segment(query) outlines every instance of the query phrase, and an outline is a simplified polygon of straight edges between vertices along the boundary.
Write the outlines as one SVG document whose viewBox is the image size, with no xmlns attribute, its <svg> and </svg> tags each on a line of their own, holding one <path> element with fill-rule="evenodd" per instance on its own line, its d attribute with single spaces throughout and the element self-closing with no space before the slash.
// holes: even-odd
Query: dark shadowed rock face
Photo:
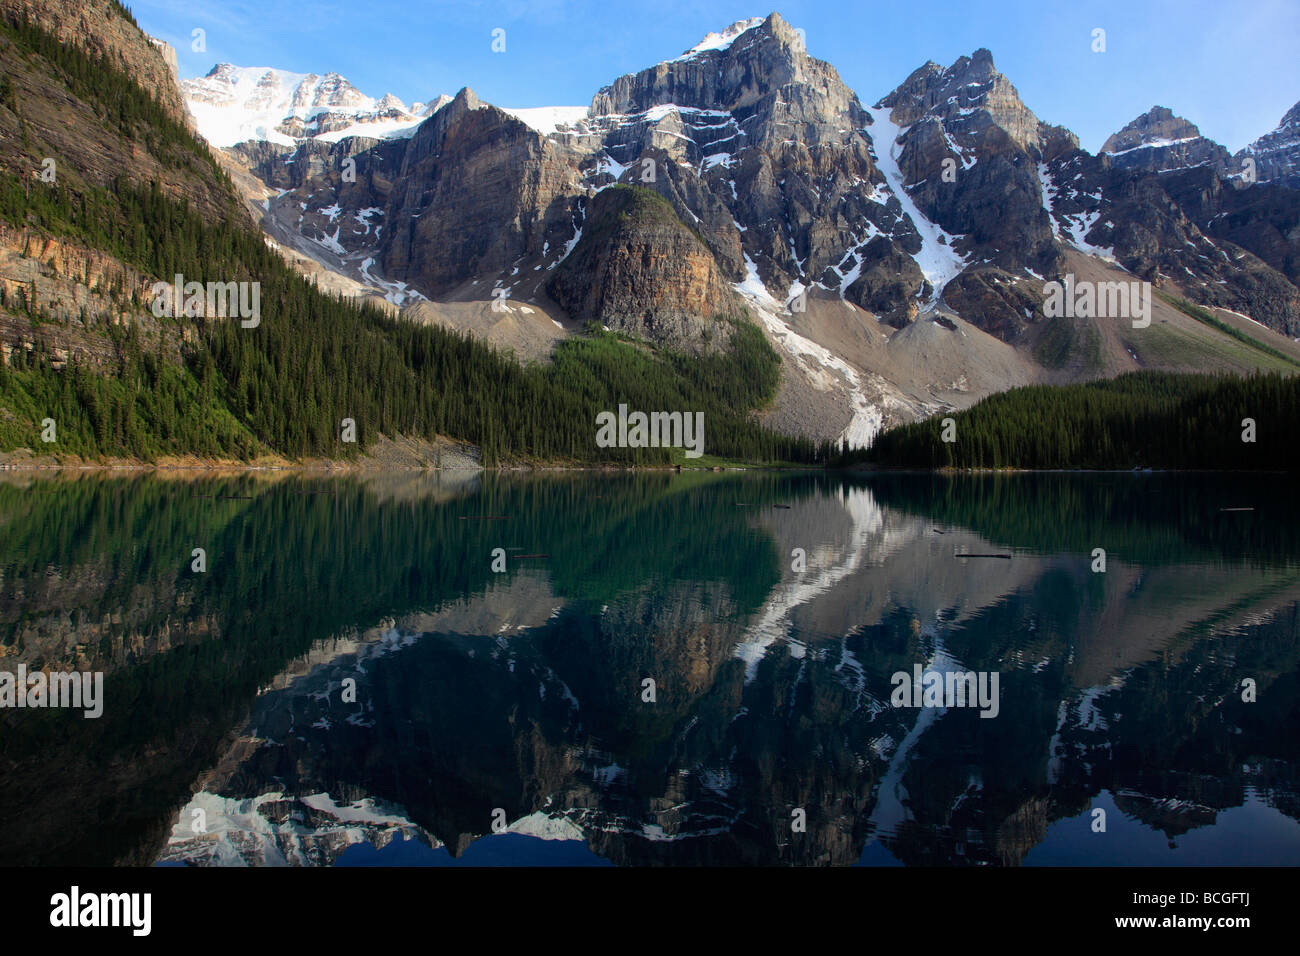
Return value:
<svg viewBox="0 0 1300 956">
<path fill-rule="evenodd" d="M 1261 322 L 1292 337 L 1300 335 L 1300 290 L 1262 259 L 1229 240 L 1208 237 L 1174 196 L 1188 194 L 1179 173 L 1162 174 L 1114 168 L 1105 154 L 1096 158 L 1080 150 L 1047 164 L 1043 173 L 1054 216 L 1062 233 L 1089 250 L 1112 256 L 1134 276 L 1160 285 L 1172 280 L 1196 301 L 1246 313 Z"/>
<path fill-rule="evenodd" d="M 571 253 L 556 270 L 547 292 L 577 320 L 598 322 L 614 330 L 681 350 L 704 351 L 723 347 L 729 340 L 729 324 L 722 319 L 743 315 L 742 308 L 702 238 L 680 221 L 669 203 L 650 190 L 638 187 L 614 186 L 591 198 L 582 237 Z"/>
<path fill-rule="evenodd" d="M 932 289 L 914 259 L 901 247 L 882 236 L 876 236 L 860 250 L 861 269 L 858 278 L 851 283 L 845 291 L 845 298 L 876 314 L 895 327 L 901 327 L 915 318 L 918 311 L 917 303 L 930 295 Z"/>
<path fill-rule="evenodd" d="M 1300 287 L 1300 191 L 1274 182 L 1263 182 L 1248 186 L 1239 176 L 1223 180 L 1208 167 L 1202 167 L 1167 174 L 1161 178 L 1161 184 L 1203 232 L 1212 238 L 1226 240 L 1249 251 Z"/>
<path fill-rule="evenodd" d="M 1297 102 L 1283 117 L 1277 128 L 1261 137 L 1234 156 L 1234 172 L 1240 174 L 1246 167 L 1245 162 L 1247 158 L 1254 160 L 1256 181 L 1260 183 L 1272 183 L 1300 190 L 1300 102 Z"/>
<path fill-rule="evenodd" d="M 1201 135 L 1197 126 L 1164 107 L 1156 106 L 1107 139 L 1101 150 L 1117 168 L 1161 172 L 1203 165 L 1207 165 L 1221 173 L 1227 171 L 1231 157 L 1225 148 Z"/>
<path fill-rule="evenodd" d="M 594 319 L 659 343 L 706 348 L 714 314 L 733 314 L 731 286 L 755 274 L 778 304 L 790 307 L 800 293 L 855 302 L 885 322 L 903 328 L 923 311 L 946 307 L 1004 341 L 1018 342 L 1038 311 L 1038 288 L 1061 276 L 1070 247 L 1114 261 L 1139 278 L 1176 284 L 1189 297 L 1246 313 L 1280 331 L 1300 335 L 1300 291 L 1295 287 L 1297 230 L 1292 191 L 1234 174 L 1227 152 L 1161 106 L 1112 135 L 1100 157 L 1085 153 L 1069 130 L 1040 121 L 982 48 L 944 68 L 928 62 L 869 110 L 829 64 L 807 55 L 800 33 L 776 14 L 735 24 L 674 59 L 618 78 L 595 94 L 585 116 L 544 134 L 464 90 L 430 115 L 409 139 L 301 143 L 291 156 L 267 144 L 241 144 L 244 162 L 269 186 L 293 193 L 269 199 L 269 212 L 371 279 L 368 269 L 431 297 L 485 299 L 490 288 L 520 300 L 550 294 L 577 320 Z M 1260 179 L 1285 179 L 1300 149 L 1300 106 L 1251 148 Z M 653 190 L 667 204 L 633 211 L 675 214 L 633 223 L 589 220 L 627 197 L 606 187 L 616 184 Z"/>
<path fill-rule="evenodd" d="M 1007 343 L 1017 341 L 1029 326 L 1041 320 L 1043 299 L 1041 282 L 1012 274 L 992 266 L 981 266 L 965 270 L 944 288 L 945 302 L 961 314 L 973 316 L 972 323 Z"/>
<path fill-rule="evenodd" d="M 572 234 L 574 175 L 561 150 L 525 124 L 494 107 L 484 105 L 467 88 L 423 125 L 405 148 L 389 197 L 380 252 L 383 271 L 392 278 L 417 284 L 435 295 L 473 276 L 499 271 L 550 240 L 559 245 Z"/>
<path fill-rule="evenodd" d="M 1037 169 L 1044 157 L 1077 148 L 1077 139 L 1066 130 L 1043 123 L 1024 105 L 1013 85 L 995 69 L 990 51 L 983 48 L 943 69 L 932 63 L 925 64 L 879 104 L 902 130 L 898 163 L 904 183 L 922 213 L 958 239 L 955 244 L 972 268 L 988 262 L 1010 271 L 1029 269 L 1044 275 L 1057 272 L 1061 256 L 1042 199 L 1042 191 Z M 996 317 L 974 316 L 973 321 L 987 320 L 995 327 L 1003 327 Z"/>
</svg>

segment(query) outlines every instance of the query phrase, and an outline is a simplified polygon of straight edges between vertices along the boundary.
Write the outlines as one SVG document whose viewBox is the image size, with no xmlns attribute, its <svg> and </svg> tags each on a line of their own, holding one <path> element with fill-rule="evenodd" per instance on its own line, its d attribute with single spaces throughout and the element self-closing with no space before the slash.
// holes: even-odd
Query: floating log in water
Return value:
<svg viewBox="0 0 1300 956">
<path fill-rule="evenodd" d="M 965 554 L 953 554 L 957 558 L 988 558 L 1011 559 L 1012 555 L 1008 554 L 982 553 L 969 553 Z"/>
<path fill-rule="evenodd" d="M 1230 508 L 1220 508 L 1219 512 L 1252 512 L 1256 509 L 1252 507 L 1234 507 Z"/>
</svg>

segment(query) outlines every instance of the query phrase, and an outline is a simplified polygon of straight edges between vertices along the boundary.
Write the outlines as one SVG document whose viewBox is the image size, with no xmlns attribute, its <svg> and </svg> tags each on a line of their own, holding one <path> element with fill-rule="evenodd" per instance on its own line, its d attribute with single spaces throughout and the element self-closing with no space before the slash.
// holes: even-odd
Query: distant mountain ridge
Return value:
<svg viewBox="0 0 1300 956">
<path fill-rule="evenodd" d="M 1300 188 L 1300 102 L 1297 102 L 1283 117 L 1276 128 L 1258 139 L 1234 157 L 1239 167 L 1247 157 L 1253 158 L 1257 165 L 1257 180 L 1263 182 L 1272 182 L 1293 188 Z"/>
<path fill-rule="evenodd" d="M 1156 106 L 1107 139 L 1100 152 L 1110 156 L 1112 163 L 1123 168 L 1162 171 L 1200 165 L 1212 165 L 1219 173 L 1227 173 L 1230 156 L 1225 148 L 1202 136 L 1196 126 L 1164 107 Z"/>
<path fill-rule="evenodd" d="M 1262 193 L 1229 185 L 1230 198 L 1196 203 L 1184 181 L 1204 166 L 1229 183 L 1233 158 L 1162 106 L 1118 131 L 1096 157 L 1067 128 L 1038 119 L 984 48 L 945 67 L 927 62 L 871 107 L 863 104 L 830 64 L 807 55 L 802 36 L 778 14 L 736 21 L 670 59 L 622 76 L 596 91 L 586 109 L 506 110 L 484 103 L 468 88 L 418 116 L 389 100 L 389 118 L 340 77 L 294 77 L 301 95 L 277 72 L 216 68 L 211 79 L 184 82 L 201 130 L 213 126 L 214 83 L 255 81 L 274 87 L 273 126 L 227 150 L 264 185 L 257 200 L 271 236 L 423 320 L 449 323 L 544 359 L 546 345 L 595 321 L 671 348 L 698 348 L 714 318 L 746 306 L 786 357 L 787 377 L 773 419 L 783 428 L 866 439 L 877 429 L 1044 376 L 1106 374 L 1170 361 L 1112 340 L 1099 354 L 1095 330 L 1045 321 L 1042 290 L 1083 256 L 1118 278 L 1148 280 L 1197 302 L 1242 313 L 1292 338 L 1300 337 L 1300 289 L 1293 281 L 1291 228 L 1257 215 L 1228 229 L 1221 211 Z M 635 244 L 650 261 L 678 255 L 674 230 L 645 233 L 588 229 L 594 198 L 615 183 L 653 190 L 703 243 L 715 264 L 693 270 L 698 288 L 656 268 L 632 270 L 621 243 Z M 1263 142 L 1269 170 L 1285 166 L 1285 133 Z M 556 270 L 572 256 L 593 272 L 559 284 Z M 222 93 L 248 117 L 263 104 Z M 633 277 L 659 276 L 652 296 Z M 715 270 L 731 288 L 720 295 L 711 276 Z M 643 304 L 634 320 L 628 306 L 638 294 Z"/>
<path fill-rule="evenodd" d="M 761 423 L 786 434 L 864 446 L 883 428 L 955 408 L 1016 385 L 1070 382 L 1142 369 L 1245 371 L 1286 365 L 1300 335 L 1296 189 L 1222 170 L 1223 153 L 1168 110 L 1157 110 L 1112 139 L 1113 153 L 1089 154 L 1068 129 L 1037 117 L 984 48 L 944 66 L 927 62 L 875 103 L 861 101 L 829 63 L 808 55 L 801 32 L 774 14 L 734 22 L 669 59 L 611 80 L 585 106 L 502 110 L 466 89 L 419 105 L 363 93 L 341 75 L 219 65 L 206 75 L 173 87 L 182 118 L 207 137 L 218 166 L 194 176 L 148 160 L 148 150 L 106 163 L 96 148 L 80 150 L 92 182 L 110 186 L 119 172 L 217 214 L 211 191 L 224 170 L 271 245 L 326 291 L 376 301 L 417 325 L 452 327 L 546 367 L 565 344 L 603 326 L 673 363 L 684 353 L 725 361 L 729 342 L 752 351 L 756 330 L 780 357 L 780 386 L 757 412 Z M 1043 303 L 1050 285 L 1069 279 L 1104 285 L 1150 282 L 1157 290 L 1145 332 L 1124 317 L 1049 317 Z M 132 71 L 174 85 L 166 48 L 139 33 L 120 37 Z M 1259 147 L 1258 169 L 1282 168 L 1286 128 Z M 42 116 L 41 136 L 69 158 L 80 148 Z M 19 137 L 26 118 L 0 106 L 0 128 Z M 1176 300 L 1220 310 L 1210 322 L 1169 304 Z M 132 25 L 128 13 L 101 24 L 102 41 Z M 39 76 L 19 76 L 21 90 L 38 105 Z M 70 353 L 84 348 L 74 336 L 42 332 Z M 24 343 L 33 336 L 20 319 L 6 337 Z M 1244 347 L 1218 320 L 1263 347 Z M 10 271 L 15 296 L 25 273 Z M 4 0 L 29 12 L 47 7 Z M 71 287 L 55 297 L 75 304 Z"/>
<path fill-rule="evenodd" d="M 409 109 L 391 93 L 377 100 L 363 94 L 338 73 L 298 74 L 272 68 L 238 67 L 221 62 L 203 77 L 181 81 L 181 88 L 201 134 L 214 146 L 230 147 L 252 139 L 292 147 L 304 139 L 321 139 L 325 141 L 362 133 L 380 137 L 410 134 L 417 125 L 449 100 L 443 97 L 427 104 L 416 103 Z"/>
</svg>

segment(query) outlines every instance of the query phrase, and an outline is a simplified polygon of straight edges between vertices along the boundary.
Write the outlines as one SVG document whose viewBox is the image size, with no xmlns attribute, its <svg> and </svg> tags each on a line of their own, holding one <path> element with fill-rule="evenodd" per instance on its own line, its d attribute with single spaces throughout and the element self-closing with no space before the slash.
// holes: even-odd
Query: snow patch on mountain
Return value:
<svg viewBox="0 0 1300 956">
<path fill-rule="evenodd" d="M 1060 228 L 1053 211 L 1053 206 L 1057 193 L 1056 188 L 1052 180 L 1046 164 L 1040 162 L 1037 167 L 1043 206 L 1048 215 L 1049 222 L 1054 236 L 1059 240 L 1061 236 Z"/>
<path fill-rule="evenodd" d="M 960 237 L 951 236 L 921 213 L 906 190 L 897 159 L 898 141 L 911 127 L 901 128 L 890 120 L 891 108 L 878 107 L 865 110 L 874 120 L 869 132 L 875 147 L 877 167 L 885 177 L 890 189 L 899 200 L 905 213 L 912 221 L 922 241 L 922 250 L 913 256 L 922 273 L 933 288 L 931 302 L 938 299 L 945 285 L 965 268 L 967 261 L 954 250 L 953 240 Z"/>
<path fill-rule="evenodd" d="M 221 64 L 206 76 L 181 81 L 182 92 L 200 133 L 211 145 L 224 148 L 249 140 L 261 140 L 292 147 L 296 141 L 276 129 L 292 112 L 293 93 L 306 76 L 271 68 L 243 67 Z"/>
<path fill-rule="evenodd" d="M 1088 242 L 1085 237 L 1101 217 L 1101 212 L 1100 209 L 1094 211 L 1082 213 L 1072 216 L 1063 217 L 1071 241 L 1079 250 L 1112 263 L 1116 261 L 1113 248 L 1096 246 Z"/>
<path fill-rule="evenodd" d="M 587 117 L 588 106 L 558 106 L 553 107 L 519 108 L 502 108 L 504 112 L 518 119 L 545 136 L 557 132 L 560 126 L 570 126 Z"/>
<path fill-rule="evenodd" d="M 408 138 L 414 135 L 419 126 L 424 120 L 418 117 L 354 123 L 343 129 L 321 133 L 312 138 L 320 142 L 335 143 L 350 137 L 367 137 L 375 139 Z"/>
<path fill-rule="evenodd" d="M 677 62 L 693 58 L 702 53 L 717 50 L 726 50 L 745 32 L 764 23 L 764 17 L 753 17 L 735 22 L 719 33 L 709 32 L 700 42 L 680 56 L 669 62 Z"/>
<path fill-rule="evenodd" d="M 1197 141 L 1202 137 L 1195 136 L 1176 139 L 1158 138 L 1122 150 L 1103 150 L 1102 155 L 1120 156 L 1143 149 L 1162 148 Z"/>
<path fill-rule="evenodd" d="M 852 418 L 839 437 L 853 448 L 868 447 L 883 426 L 883 414 L 880 408 L 867 399 L 860 373 L 831 351 L 794 331 L 779 315 L 785 310 L 769 293 L 759 277 L 756 266 L 746 253 L 747 278 L 733 287 L 751 304 L 770 334 L 801 367 L 809 381 L 823 392 L 833 387 L 832 373 L 839 373 L 847 383 L 853 411 Z"/>
</svg>

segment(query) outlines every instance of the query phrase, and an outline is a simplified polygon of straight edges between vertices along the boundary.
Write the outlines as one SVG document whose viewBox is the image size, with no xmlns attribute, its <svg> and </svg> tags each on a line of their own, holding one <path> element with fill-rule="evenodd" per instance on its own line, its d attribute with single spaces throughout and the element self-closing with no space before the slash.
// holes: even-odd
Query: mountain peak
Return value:
<svg viewBox="0 0 1300 956">
<path fill-rule="evenodd" d="M 659 106 L 724 112 L 749 106 L 790 84 L 819 83 L 825 78 L 838 88 L 842 83 L 832 67 L 806 56 L 802 36 L 776 12 L 764 18 L 754 17 L 737 21 L 718 33 L 712 33 L 681 56 L 620 77 L 594 95 L 591 106 L 591 116 L 640 114 Z"/>
<path fill-rule="evenodd" d="M 1203 136 L 1196 125 L 1174 113 L 1167 107 L 1156 105 L 1133 120 L 1106 140 L 1100 152 L 1110 156 L 1112 164 L 1125 169 L 1142 169 L 1162 172 L 1208 164 L 1220 169 L 1226 169 L 1229 157 L 1226 149 Z"/>
<path fill-rule="evenodd" d="M 1001 75 L 996 70 L 991 50 L 981 47 L 973 52 L 972 56 L 959 58 L 950 69 L 955 72 L 960 71 L 969 76 L 988 78 Z"/>
<path fill-rule="evenodd" d="M 1114 153 L 1144 145 L 1163 139 L 1175 140 L 1199 137 L 1201 133 L 1196 125 L 1185 119 L 1176 115 L 1167 107 L 1155 105 L 1146 112 L 1136 117 L 1108 139 L 1102 148 L 1102 152 Z"/>
<path fill-rule="evenodd" d="M 928 116 L 938 120 L 948 128 L 970 125 L 976 113 L 986 117 L 976 126 L 987 126 L 990 122 L 1001 129 L 1022 148 L 1041 147 L 1040 121 L 1021 100 L 1015 88 L 995 67 L 992 53 L 986 48 L 978 48 L 972 55 L 959 57 L 950 67 L 942 68 L 930 61 L 916 70 L 897 88 L 876 105 L 890 109 L 893 121 L 901 127 L 909 127 Z"/>
<path fill-rule="evenodd" d="M 480 108 L 485 105 L 471 88 L 467 86 L 459 90 L 452 99 L 451 106 L 471 110 Z"/>
<path fill-rule="evenodd" d="M 180 81 L 181 92 L 201 135 L 216 147 L 231 147 L 246 141 L 263 141 L 290 148 L 308 138 L 331 142 L 348 135 L 382 138 L 407 134 L 419 121 L 398 98 L 388 93 L 379 102 L 361 92 L 338 72 L 300 74 L 269 67 L 243 67 L 228 63 L 218 63 L 204 76 Z"/>
<path fill-rule="evenodd" d="M 704 53 L 728 49 L 740 35 L 754 28 L 776 20 L 782 22 L 778 14 L 774 13 L 767 18 L 755 17 L 738 20 L 719 32 L 709 32 L 701 41 L 678 57 L 674 62 L 692 58 Z"/>
<path fill-rule="evenodd" d="M 1252 158 L 1256 165 L 1256 176 L 1258 182 L 1275 182 L 1294 188 L 1300 188 L 1300 101 L 1288 110 L 1277 127 L 1247 146 L 1234 157 L 1235 165 L 1238 171 L 1246 157 Z"/>
</svg>

